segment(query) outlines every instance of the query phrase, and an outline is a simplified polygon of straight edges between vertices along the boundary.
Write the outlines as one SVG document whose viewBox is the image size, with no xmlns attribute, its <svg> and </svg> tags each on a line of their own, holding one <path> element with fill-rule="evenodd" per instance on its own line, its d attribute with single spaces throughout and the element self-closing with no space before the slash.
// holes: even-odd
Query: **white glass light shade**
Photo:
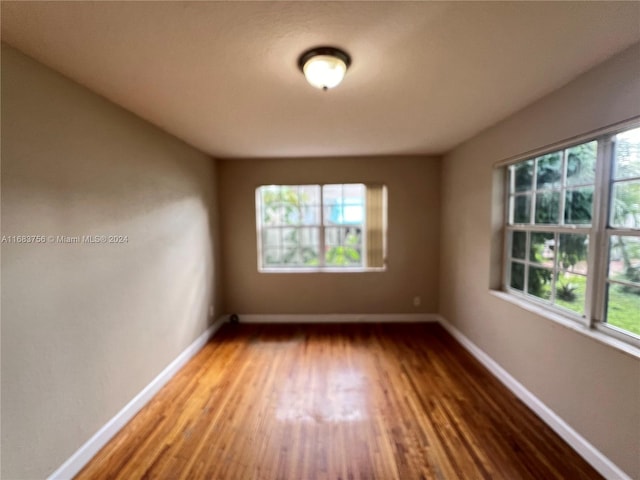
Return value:
<svg viewBox="0 0 640 480">
<path fill-rule="evenodd" d="M 304 74 L 308 82 L 313 86 L 320 89 L 326 89 L 333 88 L 340 84 L 346 74 L 347 64 L 340 58 L 330 55 L 316 55 L 307 60 L 303 67 Z"/>
</svg>

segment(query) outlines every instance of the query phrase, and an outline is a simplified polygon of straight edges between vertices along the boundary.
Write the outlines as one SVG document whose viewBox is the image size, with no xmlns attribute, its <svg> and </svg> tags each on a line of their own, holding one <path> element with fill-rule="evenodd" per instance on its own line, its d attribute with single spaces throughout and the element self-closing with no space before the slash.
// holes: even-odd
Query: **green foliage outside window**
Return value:
<svg viewBox="0 0 640 480">
<path fill-rule="evenodd" d="M 510 270 L 510 287 L 540 298 L 580 314 L 584 313 L 585 301 L 592 305 L 592 299 L 586 299 L 587 259 L 590 231 L 581 227 L 589 227 L 593 221 L 594 202 L 596 190 L 596 165 L 598 161 L 610 162 L 603 155 L 604 149 L 599 152 L 597 140 L 586 143 L 517 163 L 510 167 L 511 181 L 510 193 L 511 205 L 510 223 L 515 228 L 511 231 Z M 640 227 L 640 128 L 609 137 L 613 140 L 612 164 L 605 164 L 605 168 L 611 167 L 611 178 L 607 225 L 599 224 L 597 228 L 607 228 L 609 241 L 609 251 L 596 253 L 609 256 L 605 322 L 640 336 L 640 236 L 637 232 Z M 575 233 L 566 233 L 565 227 L 576 225 Z M 549 226 L 549 231 L 540 230 L 540 226 Z M 608 229 L 620 230 L 620 234 Z"/>
<path fill-rule="evenodd" d="M 317 195 L 311 195 L 305 187 L 291 186 L 276 186 L 261 188 L 262 216 L 263 229 L 267 229 L 271 226 L 286 227 L 290 225 L 291 229 L 284 229 L 282 235 L 282 245 L 273 249 L 275 253 L 271 257 L 268 251 L 266 265 L 285 265 L 313 267 L 320 265 L 319 238 L 319 228 L 320 220 L 319 209 L 328 205 L 319 206 L 319 186 L 310 186 L 306 188 L 317 188 Z M 342 238 L 327 243 L 324 254 L 326 266 L 362 266 L 361 241 L 362 229 L 354 227 L 344 228 L 342 232 L 330 232 Z M 308 230 L 313 231 L 314 240 L 301 238 L 306 225 L 310 225 Z"/>
</svg>

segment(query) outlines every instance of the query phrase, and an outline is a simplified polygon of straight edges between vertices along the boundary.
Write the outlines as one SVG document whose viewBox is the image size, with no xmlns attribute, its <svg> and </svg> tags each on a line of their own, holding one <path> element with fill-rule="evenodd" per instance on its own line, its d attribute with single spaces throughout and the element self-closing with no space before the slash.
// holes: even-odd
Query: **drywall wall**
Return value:
<svg viewBox="0 0 640 480">
<path fill-rule="evenodd" d="M 583 75 L 564 87 L 467 142 L 446 156 L 443 161 L 443 207 L 440 303 L 441 313 L 463 333 L 566 421 L 571 426 L 633 478 L 640 477 L 640 360 L 518 307 L 490 294 L 489 286 L 493 235 L 492 222 L 492 180 L 494 163 L 522 153 L 640 115 L 640 45 L 636 45 Z"/>
<path fill-rule="evenodd" d="M 221 312 L 216 251 L 216 162 L 178 140 L 14 50 L 2 46 L 2 236 L 44 235 L 46 243 L 17 243 L 10 241 L 2 243 L 2 478 L 43 478 L 54 471 L 207 328 L 209 304 L 215 305 L 215 316 Z M 122 243 L 65 243 L 56 236 L 120 236 Z"/>
<path fill-rule="evenodd" d="M 220 162 L 220 200 L 225 206 L 221 216 L 225 311 L 243 314 L 310 313 L 435 313 L 437 309 L 438 262 L 440 209 L 440 164 L 438 159 L 420 157 L 366 158 L 225 160 Z M 349 183 L 383 183 L 387 186 L 388 202 L 388 269 L 383 272 L 348 273 L 259 273 L 257 269 L 257 251 L 255 190 L 259 185 L 280 184 Z M 415 296 L 421 296 L 421 305 L 416 307 L 412 304 Z"/>
</svg>

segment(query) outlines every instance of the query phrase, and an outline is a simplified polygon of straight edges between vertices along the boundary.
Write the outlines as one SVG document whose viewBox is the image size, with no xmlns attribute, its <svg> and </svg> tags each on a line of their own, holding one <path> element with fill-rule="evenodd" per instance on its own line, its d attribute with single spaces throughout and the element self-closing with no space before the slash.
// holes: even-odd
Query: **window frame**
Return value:
<svg viewBox="0 0 640 480">
<path fill-rule="evenodd" d="M 386 255 L 387 234 L 386 230 L 387 214 L 386 187 L 384 187 L 383 202 L 383 222 L 384 226 L 383 241 L 383 267 L 369 267 L 365 265 L 367 260 L 367 237 L 366 233 L 367 209 L 367 184 L 362 182 L 344 182 L 342 183 L 297 183 L 263 184 L 256 187 L 255 192 L 256 218 L 257 268 L 259 273 L 323 273 L 354 273 L 386 271 L 387 266 Z M 312 228 L 318 230 L 318 254 L 319 266 L 297 266 L 293 265 L 263 266 L 263 242 L 262 207 L 261 188 L 270 186 L 289 187 L 313 186 L 319 188 L 319 220 L 317 224 L 309 225 L 291 225 L 271 227 L 265 227 L 278 229 L 287 228 Z M 345 185 L 362 185 L 364 189 L 363 202 L 364 215 L 361 225 L 361 253 L 362 265 L 348 265 L 344 266 L 332 265 L 326 265 L 325 250 L 325 232 L 327 228 L 341 227 L 338 225 L 325 225 L 325 216 L 324 186 L 343 186 Z"/>
<path fill-rule="evenodd" d="M 607 285 L 618 281 L 611 282 L 608 278 L 609 260 L 609 241 L 612 236 L 618 235 L 640 237 L 640 228 L 616 228 L 609 226 L 610 208 L 613 193 L 614 139 L 617 134 L 640 127 L 640 116 L 628 120 L 534 150 L 497 163 L 495 167 L 504 171 L 503 185 L 504 193 L 501 206 L 503 210 L 502 230 L 502 242 L 501 289 L 506 295 L 514 297 L 551 313 L 550 319 L 557 315 L 588 330 L 602 333 L 635 347 L 640 347 L 640 335 L 622 329 L 606 322 L 607 294 Z M 565 192 L 577 186 L 566 186 L 566 161 L 563 157 L 563 170 L 560 186 L 548 191 L 561 191 L 559 224 L 535 224 L 535 213 L 536 183 L 532 178 L 530 224 L 511 224 L 513 204 L 510 199 L 519 193 L 511 189 L 509 167 L 515 164 L 559 151 L 563 152 L 568 149 L 593 141 L 598 141 L 593 192 L 591 226 L 564 224 L 564 208 Z M 513 231 L 526 231 L 525 258 L 519 261 L 524 265 L 532 263 L 528 256 L 532 232 L 553 232 L 556 239 L 559 234 L 587 234 L 589 239 L 584 310 L 582 315 L 538 298 L 526 292 L 526 277 L 522 292 L 511 287 L 511 240 Z M 555 252 L 553 273 L 560 270 L 557 266 L 559 253 Z M 538 174 L 535 162 L 533 176 Z"/>
</svg>

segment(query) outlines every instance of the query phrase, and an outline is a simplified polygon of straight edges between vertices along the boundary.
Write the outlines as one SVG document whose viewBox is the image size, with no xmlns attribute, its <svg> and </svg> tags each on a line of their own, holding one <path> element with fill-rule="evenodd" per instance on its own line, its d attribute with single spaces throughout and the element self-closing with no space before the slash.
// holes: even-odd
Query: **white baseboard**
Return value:
<svg viewBox="0 0 640 480">
<path fill-rule="evenodd" d="M 535 413 L 567 443 L 606 479 L 617 480 L 632 480 L 629 476 L 625 473 L 607 457 L 583 437 L 537 397 L 528 390 L 487 354 L 477 346 L 443 317 L 439 316 L 438 320 L 445 329 L 467 350 L 513 393 Z"/>
<path fill-rule="evenodd" d="M 121 430 L 159 391 L 186 363 L 200 351 L 212 336 L 222 325 L 227 317 L 222 317 L 218 319 L 174 360 L 137 395 L 86 442 L 66 461 L 54 472 L 49 476 L 47 480 L 71 479 Z"/>
<path fill-rule="evenodd" d="M 410 314 L 405 313 L 401 314 L 238 314 L 240 323 L 383 323 L 400 322 L 404 323 L 409 322 L 437 322 L 440 317 L 436 314 L 428 314 L 422 313 Z"/>
<path fill-rule="evenodd" d="M 439 314 L 285 314 L 279 315 L 243 314 L 238 316 L 241 323 L 359 323 L 414 322 L 438 322 L 466 349 L 497 378 L 605 478 L 613 480 L 632 480 L 624 472 L 498 364 Z M 153 397 L 207 342 L 210 338 L 230 316 L 224 315 L 218 319 L 132 400 L 55 471 L 49 476 L 47 480 L 72 479 L 123 426 L 127 424 Z"/>
</svg>

